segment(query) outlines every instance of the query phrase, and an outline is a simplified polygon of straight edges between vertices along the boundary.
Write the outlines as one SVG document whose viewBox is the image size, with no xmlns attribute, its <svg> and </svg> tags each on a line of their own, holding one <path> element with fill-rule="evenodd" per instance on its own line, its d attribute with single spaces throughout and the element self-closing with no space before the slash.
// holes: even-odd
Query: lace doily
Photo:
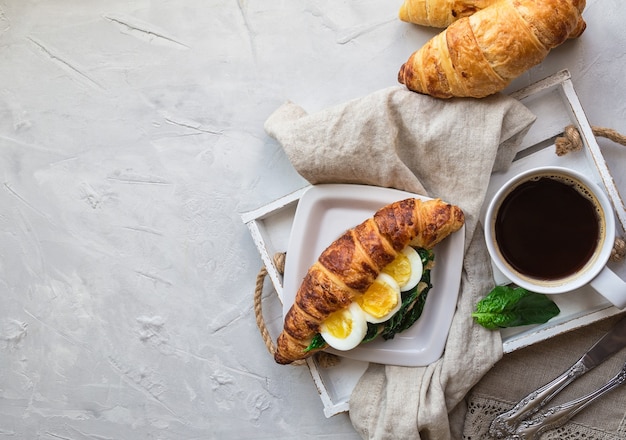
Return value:
<svg viewBox="0 0 626 440">
<path fill-rule="evenodd" d="M 499 414 L 510 409 L 511 405 L 497 400 L 470 394 L 467 403 L 468 407 L 463 432 L 462 440 L 488 440 L 492 439 L 488 432 L 492 420 Z M 574 421 L 570 421 L 565 425 L 559 428 L 553 430 L 547 431 L 541 435 L 540 440 L 623 440 L 626 436 L 626 427 L 623 422 L 617 432 L 608 432 L 578 424 Z"/>
</svg>

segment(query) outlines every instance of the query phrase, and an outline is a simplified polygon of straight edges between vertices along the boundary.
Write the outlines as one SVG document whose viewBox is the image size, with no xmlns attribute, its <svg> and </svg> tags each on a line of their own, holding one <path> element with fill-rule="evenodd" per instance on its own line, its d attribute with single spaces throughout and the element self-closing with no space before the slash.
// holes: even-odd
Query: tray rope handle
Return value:
<svg viewBox="0 0 626 440">
<path fill-rule="evenodd" d="M 265 345 L 272 358 L 276 351 L 276 347 L 264 320 L 262 308 L 262 300 L 264 284 L 265 279 L 268 273 L 267 269 L 264 265 L 259 271 L 256 278 L 256 283 L 254 295 L 254 310 L 256 322 Z M 333 354 L 321 351 L 314 354 L 317 365 L 323 368 L 330 367 L 339 363 L 340 358 Z M 282 275 L 284 272 L 284 267 L 286 254 L 278 252 L 273 256 L 273 263 L 277 270 Z M 289 364 L 295 366 L 306 365 L 306 360 L 298 360 Z"/>
<path fill-rule="evenodd" d="M 564 130 L 563 136 L 555 138 L 555 151 L 558 156 L 562 156 L 574 151 L 580 151 L 583 147 L 583 143 L 580 134 L 574 125 L 567 125 Z M 591 126 L 594 136 L 606 138 L 625 147 L 626 145 L 626 136 L 612 129 L 595 126 Z M 623 261 L 626 256 L 626 240 L 622 237 L 616 237 L 614 246 L 610 257 L 610 261 L 617 262 Z"/>
</svg>

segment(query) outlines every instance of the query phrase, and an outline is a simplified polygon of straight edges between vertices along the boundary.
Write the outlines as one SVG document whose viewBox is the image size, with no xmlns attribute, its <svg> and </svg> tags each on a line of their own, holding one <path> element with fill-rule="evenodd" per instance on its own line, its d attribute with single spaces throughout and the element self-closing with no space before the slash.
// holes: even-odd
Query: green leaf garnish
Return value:
<svg viewBox="0 0 626 440">
<path fill-rule="evenodd" d="M 308 347 L 303 351 L 308 352 L 312 350 L 325 348 L 327 345 L 326 341 L 324 339 L 321 334 L 317 333 L 318 334 L 314 335 L 312 340 Z"/>
<path fill-rule="evenodd" d="M 494 329 L 512 327 L 533 324 L 542 324 L 560 313 L 558 306 L 545 295 L 529 291 L 520 287 L 496 286 L 487 296 L 478 302 L 472 316 L 477 323 L 488 329 Z"/>
</svg>

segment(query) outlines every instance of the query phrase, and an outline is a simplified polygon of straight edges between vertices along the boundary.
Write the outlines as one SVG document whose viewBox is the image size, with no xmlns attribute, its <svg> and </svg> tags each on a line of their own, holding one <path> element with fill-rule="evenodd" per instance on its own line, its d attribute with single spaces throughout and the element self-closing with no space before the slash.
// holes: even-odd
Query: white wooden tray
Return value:
<svg viewBox="0 0 626 440">
<path fill-rule="evenodd" d="M 559 165 L 574 168 L 592 177 L 607 193 L 615 206 L 620 234 L 626 227 L 626 213 L 623 202 L 611 176 L 574 89 L 568 71 L 562 71 L 511 95 L 521 101 L 537 116 L 537 120 L 526 135 L 513 164 L 506 173 L 493 174 L 487 194 L 485 206 L 500 185 L 511 176 L 525 169 L 538 165 Z M 561 309 L 561 313 L 546 324 L 502 330 L 503 350 L 507 353 L 592 323 L 621 312 L 588 287 L 553 297 Z M 278 297 L 282 301 L 282 277 L 273 263 L 273 254 L 286 251 L 296 208 L 298 201 L 307 188 L 305 187 L 267 205 L 241 215 L 243 221 L 247 226 L 259 252 Z M 368 365 L 364 362 L 342 358 L 340 363 L 331 367 L 321 367 L 313 358 L 306 361 L 324 406 L 324 412 L 327 417 L 349 410 L 349 396 Z M 554 153 L 554 140 L 570 123 L 578 128 L 585 146 L 584 150 L 559 157 Z M 279 319 L 268 324 L 270 333 L 277 336 L 283 326 Z M 612 269 L 622 277 L 626 279 L 626 265 L 617 265 Z M 499 274 L 494 272 L 497 283 L 504 281 Z"/>
</svg>

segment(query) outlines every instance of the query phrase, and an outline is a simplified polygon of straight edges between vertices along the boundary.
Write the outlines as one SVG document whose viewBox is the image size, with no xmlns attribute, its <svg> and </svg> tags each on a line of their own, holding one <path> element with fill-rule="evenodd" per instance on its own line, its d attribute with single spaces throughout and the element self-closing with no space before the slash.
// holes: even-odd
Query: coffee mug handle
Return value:
<svg viewBox="0 0 626 440">
<path fill-rule="evenodd" d="M 618 308 L 622 309 L 626 308 L 626 282 L 619 277 L 608 267 L 604 267 L 600 272 L 590 283 L 590 284 L 594 289 Z"/>
</svg>

